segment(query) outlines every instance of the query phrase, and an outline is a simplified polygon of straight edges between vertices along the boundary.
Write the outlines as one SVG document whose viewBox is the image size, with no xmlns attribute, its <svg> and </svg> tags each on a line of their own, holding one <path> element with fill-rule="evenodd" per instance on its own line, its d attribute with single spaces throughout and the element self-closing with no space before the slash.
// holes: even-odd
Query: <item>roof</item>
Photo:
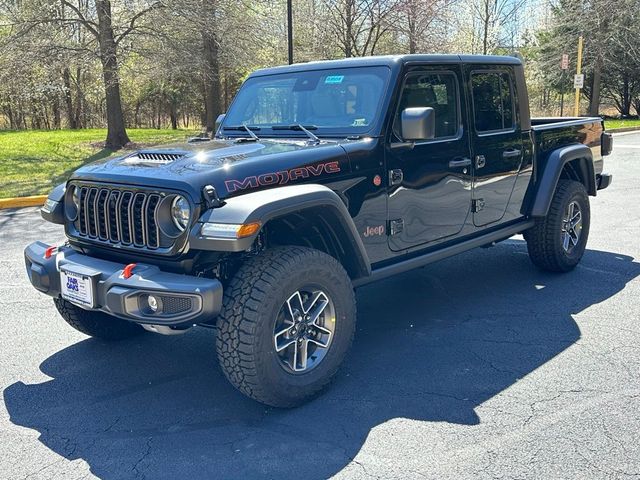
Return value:
<svg viewBox="0 0 640 480">
<path fill-rule="evenodd" d="M 333 69 L 352 67 L 381 66 L 397 67 L 403 64 L 413 62 L 441 64 L 448 63 L 486 64 L 513 65 L 522 65 L 521 60 L 513 56 L 475 55 L 420 54 L 407 54 L 405 55 L 373 56 L 348 58 L 335 60 L 311 61 L 256 70 L 249 76 L 259 76 L 272 74 L 312 70 Z"/>
</svg>

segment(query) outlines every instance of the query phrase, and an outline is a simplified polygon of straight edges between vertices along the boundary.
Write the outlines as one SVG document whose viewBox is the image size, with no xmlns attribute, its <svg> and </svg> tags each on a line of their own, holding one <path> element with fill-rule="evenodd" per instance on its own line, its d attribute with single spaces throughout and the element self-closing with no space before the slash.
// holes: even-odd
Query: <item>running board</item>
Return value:
<svg viewBox="0 0 640 480">
<path fill-rule="evenodd" d="M 358 278 L 353 283 L 354 287 L 358 287 L 435 262 L 481 246 L 506 239 L 514 235 L 521 233 L 534 225 L 534 220 L 527 220 L 509 226 L 456 244 L 433 251 L 426 254 L 373 270 L 370 276 Z"/>
</svg>

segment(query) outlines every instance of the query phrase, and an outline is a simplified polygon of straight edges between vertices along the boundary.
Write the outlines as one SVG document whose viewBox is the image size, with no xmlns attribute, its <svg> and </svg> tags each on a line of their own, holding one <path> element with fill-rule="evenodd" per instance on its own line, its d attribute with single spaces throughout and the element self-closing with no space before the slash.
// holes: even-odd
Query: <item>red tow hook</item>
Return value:
<svg viewBox="0 0 640 480">
<path fill-rule="evenodd" d="M 50 246 L 45 250 L 44 257 L 46 259 L 50 259 L 54 253 L 57 253 L 58 247 L 56 246 Z"/>
<path fill-rule="evenodd" d="M 133 274 L 133 270 L 137 265 L 136 263 L 133 263 L 126 265 L 123 271 L 122 275 L 124 279 L 129 279 Z"/>
</svg>

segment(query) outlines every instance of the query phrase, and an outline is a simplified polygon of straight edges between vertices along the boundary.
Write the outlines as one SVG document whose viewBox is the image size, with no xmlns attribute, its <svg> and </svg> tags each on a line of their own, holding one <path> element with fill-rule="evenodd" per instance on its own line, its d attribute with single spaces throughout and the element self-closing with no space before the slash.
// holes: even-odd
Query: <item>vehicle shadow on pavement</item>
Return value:
<svg viewBox="0 0 640 480">
<path fill-rule="evenodd" d="M 267 408 L 243 397 L 227 383 L 216 363 L 212 331 L 199 329 L 180 337 L 146 336 L 114 345 L 86 339 L 59 352 L 42 362 L 41 371 L 52 378 L 40 384 L 14 383 L 3 392 L 12 423 L 39 431 L 41 443 L 65 458 L 86 460 L 94 475 L 104 479 L 146 478 L 325 478 L 343 469 L 358 453 L 372 429 L 387 421 L 405 418 L 428 422 L 449 422 L 475 426 L 480 421 L 474 409 L 558 355 L 579 339 L 580 331 L 572 316 L 614 295 L 640 274 L 640 264 L 625 255 L 589 250 L 581 266 L 569 274 L 555 275 L 537 271 L 529 262 L 523 241 L 513 239 L 488 250 L 478 250 L 362 288 L 358 293 L 359 324 L 352 352 L 332 388 L 314 401 L 292 411 Z"/>
</svg>

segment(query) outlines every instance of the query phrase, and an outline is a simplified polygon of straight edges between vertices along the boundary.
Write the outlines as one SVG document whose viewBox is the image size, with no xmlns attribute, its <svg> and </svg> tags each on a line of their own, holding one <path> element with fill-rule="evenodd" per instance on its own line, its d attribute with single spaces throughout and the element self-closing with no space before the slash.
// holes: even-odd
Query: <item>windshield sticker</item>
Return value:
<svg viewBox="0 0 640 480">
<path fill-rule="evenodd" d="M 365 118 L 357 118 L 356 120 L 355 118 L 351 126 L 356 127 L 362 126 L 366 126 L 367 125 L 366 120 Z"/>
<path fill-rule="evenodd" d="M 327 76 L 324 83 L 327 84 L 339 84 L 343 83 L 344 75 L 333 75 L 331 76 Z"/>
</svg>

